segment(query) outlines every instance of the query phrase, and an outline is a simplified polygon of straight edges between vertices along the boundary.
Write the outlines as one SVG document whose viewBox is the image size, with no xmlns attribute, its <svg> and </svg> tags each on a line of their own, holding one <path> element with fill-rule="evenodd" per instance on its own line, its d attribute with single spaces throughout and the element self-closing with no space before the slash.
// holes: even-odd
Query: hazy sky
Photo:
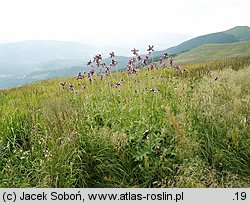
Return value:
<svg viewBox="0 0 250 204">
<path fill-rule="evenodd" d="M 250 26 L 250 0 L 154 0 L 150 1 L 128 0 L 0 0 L 0 41 L 11 41 L 41 39 L 64 40 L 79 40 L 93 42 L 125 41 L 131 39 L 139 39 L 147 34 L 151 34 L 165 32 L 185 34 L 196 36 L 213 32 L 222 31 L 238 25 L 245 25 Z"/>
</svg>

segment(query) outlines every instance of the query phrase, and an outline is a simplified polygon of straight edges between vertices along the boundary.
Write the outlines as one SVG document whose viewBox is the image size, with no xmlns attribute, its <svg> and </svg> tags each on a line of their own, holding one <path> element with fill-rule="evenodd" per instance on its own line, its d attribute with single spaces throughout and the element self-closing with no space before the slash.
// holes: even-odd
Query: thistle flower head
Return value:
<svg viewBox="0 0 250 204">
<path fill-rule="evenodd" d="M 175 71 L 180 71 L 181 69 L 179 65 L 175 65 L 174 67 Z"/>
<path fill-rule="evenodd" d="M 168 58 L 169 56 L 169 55 L 166 51 L 163 56 L 163 58 Z"/>
<path fill-rule="evenodd" d="M 171 56 L 169 59 L 170 66 L 173 66 L 173 58 Z"/>
<path fill-rule="evenodd" d="M 95 72 L 95 70 L 94 69 L 90 70 L 91 77 L 92 76 L 93 76 Z"/>
<path fill-rule="evenodd" d="M 85 78 L 84 77 L 84 75 L 80 72 L 79 72 L 76 78 L 77 80 Z"/>
<path fill-rule="evenodd" d="M 114 58 L 115 57 L 115 53 L 112 51 L 110 54 L 109 52 L 110 58 Z"/>
<path fill-rule="evenodd" d="M 143 59 L 142 63 L 143 65 L 147 65 L 149 60 L 149 58 L 147 58 L 147 55 L 145 59 Z"/>
<path fill-rule="evenodd" d="M 220 77 L 218 75 L 215 79 L 215 81 L 221 80 L 220 79 Z"/>
<path fill-rule="evenodd" d="M 156 94 L 157 92 L 157 90 L 155 89 L 150 89 L 150 92 L 152 92 Z"/>
<path fill-rule="evenodd" d="M 134 49 L 131 50 L 131 51 L 134 55 L 138 55 L 139 50 L 138 50 L 134 48 Z"/>
<path fill-rule="evenodd" d="M 94 56 L 93 59 L 94 59 L 93 62 L 95 62 L 99 64 L 100 64 L 100 62 L 102 59 L 102 55 L 100 54 L 98 54 Z"/>
<path fill-rule="evenodd" d="M 154 48 L 153 50 L 154 46 L 155 45 L 150 46 L 149 44 L 148 47 L 147 51 L 150 52 L 154 52 Z"/>
<path fill-rule="evenodd" d="M 163 153 L 162 149 L 158 146 L 154 149 L 156 150 L 156 154 L 159 156 L 163 154 Z"/>
<path fill-rule="evenodd" d="M 60 84 L 62 87 L 64 89 L 67 83 L 68 82 L 60 82 Z"/>
<path fill-rule="evenodd" d="M 114 66 L 113 67 L 117 65 L 119 63 L 113 59 L 112 60 L 110 66 Z"/>
<path fill-rule="evenodd" d="M 74 88 L 73 84 L 69 83 L 70 90 L 73 91 L 74 89 Z"/>
<path fill-rule="evenodd" d="M 88 66 L 92 64 L 92 61 L 90 59 L 87 63 L 87 67 Z"/>
<path fill-rule="evenodd" d="M 100 67 L 101 63 L 100 65 L 100 62 L 96 62 L 96 66 L 99 67 Z"/>
<path fill-rule="evenodd" d="M 122 83 L 120 82 L 115 82 L 116 87 L 121 86 L 122 86 Z"/>
</svg>

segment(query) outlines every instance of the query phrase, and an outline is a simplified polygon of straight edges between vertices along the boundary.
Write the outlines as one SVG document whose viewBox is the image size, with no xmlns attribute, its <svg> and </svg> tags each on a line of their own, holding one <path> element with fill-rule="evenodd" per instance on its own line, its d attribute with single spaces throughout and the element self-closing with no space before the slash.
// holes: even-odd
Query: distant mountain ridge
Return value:
<svg viewBox="0 0 250 204">
<path fill-rule="evenodd" d="M 225 32 L 225 33 L 235 36 L 237 40 L 241 41 L 245 41 L 250 40 L 250 28 L 247 26 L 237 26 L 233 28 L 226 31 Z"/>
<path fill-rule="evenodd" d="M 14 74 L 12 73 L 20 74 L 24 74 L 34 70 L 45 69 L 50 69 L 53 67 L 46 66 L 44 62 L 48 62 L 53 61 L 53 65 L 59 68 L 62 68 L 61 63 L 59 60 L 71 60 L 87 59 L 91 56 L 92 52 L 92 47 L 84 44 L 74 42 L 52 41 L 43 41 L 38 40 L 34 41 L 27 41 L 14 43 L 10 43 L 0 44 L 0 74 Z M 55 63 L 58 62 L 59 64 Z"/>
<path fill-rule="evenodd" d="M 237 26 L 235 27 L 225 31 L 199 36 L 190 40 L 184 42 L 176 46 L 169 48 L 165 50 L 156 52 L 156 56 L 162 56 L 164 52 L 168 52 L 171 54 L 176 54 L 184 52 L 192 49 L 201 45 L 208 44 L 216 44 L 233 43 L 243 41 L 250 40 L 250 27 L 246 26 Z"/>
<path fill-rule="evenodd" d="M 66 43 L 58 41 L 59 42 L 49 41 L 45 42 L 45 44 L 40 41 L 36 41 L 36 46 L 25 46 L 21 42 L 18 49 L 10 49 L 11 45 L 8 44 L 11 54 L 21 54 L 18 57 L 26 63 L 18 63 L 18 60 L 6 59 L 6 55 L 8 54 L 8 49 L 4 51 L 3 47 L 7 44 L 0 44 L 0 88 L 15 86 L 39 80 L 51 78 L 67 77 L 76 75 L 80 71 L 89 69 L 84 65 L 84 61 L 92 59 L 92 48 L 83 44 L 71 42 Z M 176 60 L 189 62 L 192 61 L 198 61 L 208 59 L 210 57 L 214 59 L 218 57 L 228 58 L 229 57 L 248 54 L 249 50 L 248 48 L 250 40 L 250 28 L 247 26 L 238 26 L 231 29 L 221 32 L 214 33 L 196 37 L 186 41 L 176 46 L 160 51 L 154 52 L 154 61 L 159 60 L 163 55 L 165 51 L 175 56 L 177 55 Z M 121 56 L 116 58 L 119 63 L 119 69 L 124 69 L 129 58 L 127 57 Z M 33 70 L 37 70 L 21 76 L 20 71 L 23 69 Z M 48 55 L 42 56 L 38 55 L 40 51 L 46 51 Z M 30 55 L 24 52 L 25 49 L 29 51 Z M 110 59 L 103 60 L 108 64 Z M 5 70 L 4 65 L 11 67 Z M 12 75 L 12 76 L 3 77 L 6 75 Z M 221 50 L 222 54 L 217 51 Z"/>
<path fill-rule="evenodd" d="M 186 52 L 181 53 L 175 57 L 175 61 L 179 63 L 179 64 L 196 62 L 203 61 L 208 61 L 235 57 L 239 56 L 250 55 L 250 40 L 246 41 L 242 41 L 234 43 L 216 44 L 207 44 L 201 45 Z"/>
</svg>

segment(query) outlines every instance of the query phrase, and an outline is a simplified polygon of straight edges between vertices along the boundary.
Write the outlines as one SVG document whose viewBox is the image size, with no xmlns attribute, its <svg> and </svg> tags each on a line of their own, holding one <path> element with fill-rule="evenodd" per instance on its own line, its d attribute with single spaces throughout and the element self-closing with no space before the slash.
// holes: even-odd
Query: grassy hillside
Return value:
<svg viewBox="0 0 250 204">
<path fill-rule="evenodd" d="M 218 44 L 212 44 L 202 45 L 189 51 L 180 54 L 174 59 L 180 63 L 194 62 L 203 61 L 215 60 L 219 59 L 230 58 L 238 56 L 244 56 L 250 55 L 250 41 L 244 41 L 236 43 Z"/>
<path fill-rule="evenodd" d="M 238 26 L 233 28 L 226 31 L 209 34 L 201 36 L 199 36 L 190 40 L 184 42 L 174 47 L 169 48 L 163 51 L 156 52 L 155 55 L 157 57 L 161 56 L 164 52 L 168 52 L 172 54 L 176 54 L 184 52 L 205 44 L 216 44 L 233 43 L 243 41 L 250 40 L 250 28 L 247 26 Z"/>
<path fill-rule="evenodd" d="M 167 50 L 171 53 L 178 53 L 189 50 L 201 45 L 206 44 L 213 44 L 211 43 L 217 44 L 218 42 L 218 44 L 238 42 L 237 38 L 235 36 L 221 32 L 219 33 L 215 33 L 197 37 L 197 38 L 192 39 L 181 44 L 175 47 L 169 49 Z"/>
<path fill-rule="evenodd" d="M 140 70 L 138 75 L 129 75 L 125 73 L 114 73 L 100 81 L 100 76 L 93 77 L 92 85 L 86 78 L 78 83 L 74 78 L 46 80 L 14 89 L 0 91 L 0 187 L 155 187 L 250 187 L 250 139 L 249 110 L 250 83 L 248 79 L 250 72 L 250 57 L 242 57 L 233 59 L 185 66 L 185 70 L 176 72 L 171 67 L 163 69 L 159 67 L 152 70 Z M 59 84 L 60 80 L 73 83 L 75 89 L 71 92 L 68 85 L 63 89 Z"/>
<path fill-rule="evenodd" d="M 237 26 L 237 27 L 230 29 L 226 31 L 225 32 L 225 33 L 235 36 L 238 40 L 243 41 L 250 40 L 250 28 L 247 26 Z"/>
</svg>

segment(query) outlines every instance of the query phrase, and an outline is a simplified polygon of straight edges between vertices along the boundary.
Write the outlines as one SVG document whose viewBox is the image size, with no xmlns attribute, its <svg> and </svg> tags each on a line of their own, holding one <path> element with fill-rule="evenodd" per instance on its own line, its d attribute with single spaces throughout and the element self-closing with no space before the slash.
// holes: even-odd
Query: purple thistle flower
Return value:
<svg viewBox="0 0 250 204">
<path fill-rule="evenodd" d="M 170 65 L 172 68 L 173 64 L 173 60 L 172 56 L 169 60 Z"/>
<path fill-rule="evenodd" d="M 74 89 L 73 83 L 72 85 L 71 83 L 69 84 L 70 90 L 71 91 L 75 90 Z"/>
<path fill-rule="evenodd" d="M 92 76 L 93 76 L 95 72 L 95 70 L 94 69 L 90 70 L 91 77 Z"/>
<path fill-rule="evenodd" d="M 163 58 L 168 58 L 170 56 L 166 51 L 163 56 Z"/>
<path fill-rule="evenodd" d="M 91 59 L 90 61 L 87 62 L 87 66 L 91 65 L 92 63 Z"/>
<path fill-rule="evenodd" d="M 83 76 L 81 72 L 78 73 L 80 74 L 78 74 L 76 79 L 79 80 L 84 78 L 84 74 Z"/>
<path fill-rule="evenodd" d="M 110 66 L 114 66 L 113 67 L 117 65 L 119 63 L 113 59 L 112 60 L 112 61 L 110 65 Z"/>
<path fill-rule="evenodd" d="M 150 45 L 147 46 L 150 47 L 146 50 L 149 52 L 152 52 L 150 51 L 154 52 L 154 48 L 153 50 L 154 46 L 155 45 L 150 46 Z"/>
<path fill-rule="evenodd" d="M 91 77 L 87 78 L 89 79 L 89 83 L 92 84 L 92 78 Z"/>
<path fill-rule="evenodd" d="M 131 59 L 128 61 L 128 65 L 132 65 L 133 63 L 133 61 Z"/>
<path fill-rule="evenodd" d="M 118 86 L 122 86 L 122 83 L 120 82 L 115 82 L 115 84 L 118 88 Z"/>
<path fill-rule="evenodd" d="M 157 90 L 155 89 L 150 89 L 150 92 L 152 92 L 156 94 L 157 92 Z"/>
<path fill-rule="evenodd" d="M 145 59 L 143 59 L 142 63 L 143 65 L 147 65 L 148 64 L 148 60 L 147 55 Z"/>
<path fill-rule="evenodd" d="M 109 76 L 111 74 L 110 69 L 110 67 L 108 66 L 106 66 L 106 72 L 105 70 L 106 76 Z"/>
<path fill-rule="evenodd" d="M 163 154 L 163 151 L 162 150 L 158 145 L 155 150 L 156 150 L 156 154 L 159 156 Z"/>
<path fill-rule="evenodd" d="M 131 51 L 134 55 L 138 55 L 138 53 L 136 53 L 140 50 L 138 50 L 134 48 L 134 49 L 131 50 Z"/>
<path fill-rule="evenodd" d="M 102 58 L 101 54 L 98 54 L 94 56 L 93 59 L 94 59 L 93 62 L 97 62 L 95 63 L 100 64 L 100 62 L 102 59 Z"/>
<path fill-rule="evenodd" d="M 88 78 L 91 77 L 91 71 L 90 70 L 87 72 Z"/>
<path fill-rule="evenodd" d="M 64 89 L 67 83 L 68 82 L 60 82 L 60 84 L 62 87 Z"/>
<path fill-rule="evenodd" d="M 100 62 L 98 62 L 100 61 L 96 62 L 96 66 L 99 67 L 100 66 Z"/>
<path fill-rule="evenodd" d="M 131 74 L 132 72 L 132 66 L 131 65 L 127 65 L 127 70 L 128 74 Z"/>
<path fill-rule="evenodd" d="M 176 65 L 174 67 L 175 71 L 180 71 L 181 70 L 180 66 Z"/>
<path fill-rule="evenodd" d="M 220 79 L 220 77 L 218 75 L 215 79 L 215 81 L 221 80 Z"/>
<path fill-rule="evenodd" d="M 109 52 L 110 58 L 114 58 L 115 57 L 115 53 L 113 52 L 111 52 L 110 54 Z"/>
</svg>

